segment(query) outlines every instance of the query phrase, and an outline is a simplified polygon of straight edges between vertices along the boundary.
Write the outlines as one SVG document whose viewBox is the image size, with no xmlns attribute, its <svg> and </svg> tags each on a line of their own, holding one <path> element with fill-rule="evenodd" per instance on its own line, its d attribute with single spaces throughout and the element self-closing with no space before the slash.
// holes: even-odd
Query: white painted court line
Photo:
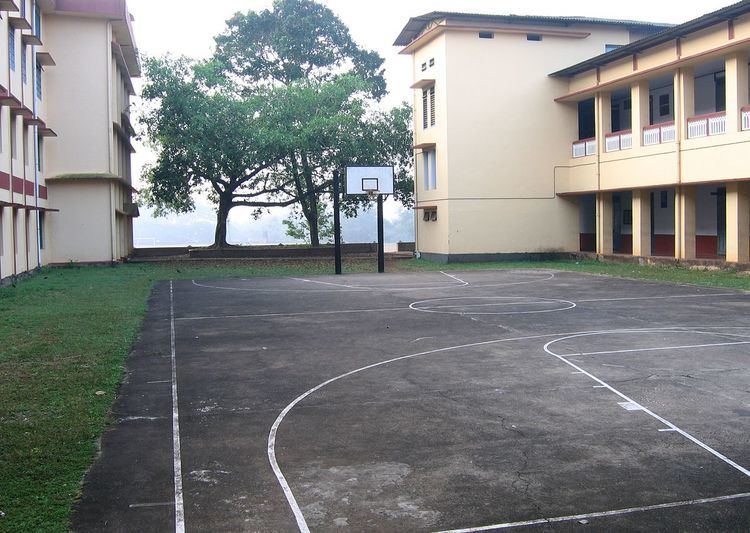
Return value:
<svg viewBox="0 0 750 533">
<path fill-rule="evenodd" d="M 750 477 L 750 470 L 740 465 L 727 457 L 708 445 L 664 418 L 650 410 L 594 375 L 562 356 L 553 352 L 550 348 L 551 345 L 561 341 L 588 336 L 611 334 L 614 332 L 587 332 L 589 333 L 574 334 L 550 341 L 543 347 L 544 351 L 562 361 L 573 368 L 585 374 L 590 378 L 606 388 L 627 402 L 636 406 L 649 415 L 663 423 L 667 427 L 672 429 L 721 460 L 740 472 L 746 476 Z"/>
<path fill-rule="evenodd" d="M 427 299 L 411 303 L 409 307 L 419 312 L 441 314 L 468 315 L 502 315 L 537 314 L 564 311 L 577 307 L 573 301 L 534 297 L 504 296 L 461 296 L 459 297 L 451 297 Z M 556 304 L 563 306 L 558 308 L 548 309 L 541 309 L 526 311 L 485 312 L 440 310 L 458 307 L 463 308 L 510 305 Z M 493 302 L 488 304 L 459 304 L 455 306 L 451 306 L 423 305 L 442 302 L 455 301 L 457 300 L 493 300 Z M 501 303 L 508 300 L 514 300 L 513 302 Z M 522 300 L 533 300 L 526 303 Z"/>
<path fill-rule="evenodd" d="M 692 348 L 717 347 L 750 344 L 750 341 L 739 341 L 735 342 L 715 343 L 702 344 L 659 347 L 649 347 L 629 349 L 589 352 L 585 352 L 569 354 L 560 354 L 561 357 L 590 356 L 588 355 L 600 355 L 654 351 L 674 350 Z"/>
<path fill-rule="evenodd" d="M 172 416 L 173 450 L 174 497 L 175 519 L 175 533 L 184 533 L 185 528 L 181 460 L 178 401 L 177 373 L 176 368 L 176 353 L 173 282 L 170 280 L 170 326 L 171 348 L 171 371 L 172 393 Z"/>
<path fill-rule="evenodd" d="M 400 285 L 382 286 L 361 286 L 322 281 L 303 278 L 290 277 L 286 278 L 305 283 L 314 283 L 329 287 L 336 292 L 396 291 L 405 291 L 460 288 L 464 287 L 471 288 L 502 287 L 534 283 L 551 280 L 555 277 L 555 272 L 535 271 L 531 274 L 541 273 L 546 275 L 546 277 L 514 282 L 503 282 L 490 284 L 474 285 L 453 275 L 440 271 L 438 272 L 456 281 L 450 284 L 433 286 L 422 286 L 410 285 L 405 287 Z M 323 289 L 295 289 L 273 288 L 243 287 L 227 287 L 210 285 L 192 280 L 192 284 L 198 287 L 223 290 L 238 291 L 273 292 L 327 292 Z M 501 270 L 484 270 L 476 272 L 501 272 L 511 274 L 525 274 L 530 273 L 525 271 Z"/>
<path fill-rule="evenodd" d="M 463 285 L 469 285 L 469 283 L 461 279 L 454 275 L 446 273 L 447 272 L 441 271 L 440 272 L 440 273 L 458 282 Z"/>
<path fill-rule="evenodd" d="M 436 349 L 398 357 L 378 362 L 355 369 L 327 380 L 301 394 L 284 408 L 273 423 L 269 433 L 267 451 L 270 465 L 294 515 L 299 531 L 303 533 L 309 533 L 309 527 L 289 484 L 282 472 L 277 460 L 275 448 L 278 429 L 286 416 L 294 407 L 307 397 L 330 384 L 350 376 L 364 371 L 391 363 L 431 354 L 445 352 L 462 348 L 474 347 L 498 343 L 558 336 L 562 334 L 550 334 L 504 339 L 497 339 Z"/>
<path fill-rule="evenodd" d="M 546 351 L 596 381 L 600 387 L 608 389 L 628 401 L 634 401 L 609 385 L 567 360 L 548 351 L 548 346 L 557 341 L 580 336 L 624 333 L 667 332 L 688 333 L 700 329 L 735 329 L 746 330 L 750 328 L 745 326 L 665 326 L 660 328 L 642 328 L 547 334 L 490 340 L 436 349 L 398 357 L 374 363 L 342 374 L 325 381 L 301 394 L 283 409 L 274 422 L 270 430 L 267 443 L 267 452 L 270 465 L 293 513 L 300 531 L 304 533 L 309 532 L 309 528 L 294 494 L 279 465 L 275 452 L 276 438 L 280 426 L 287 415 L 293 408 L 310 395 L 332 383 L 358 373 L 395 362 L 428 355 L 466 348 L 510 342 L 555 337 L 559 337 L 544 346 Z M 722 455 L 698 441 L 672 424 L 643 407 L 645 412 L 661 421 L 664 425 L 706 448 L 723 460 L 730 461 Z M 556 519 L 539 519 L 542 521 L 533 521 L 528 524 L 516 523 L 512 526 L 502 524 L 475 529 L 455 530 L 469 532 L 542 523 Z M 731 499 L 736 496 L 729 496 L 721 498 Z M 739 468 L 743 468 L 735 463 L 729 462 Z M 737 334 L 724 334 L 726 335 L 741 336 Z M 649 510 L 648 506 L 642 510 Z"/>
<path fill-rule="evenodd" d="M 604 298 L 576 300 L 579 303 L 604 302 L 639 300 L 669 299 L 690 298 L 702 298 L 724 296 L 747 296 L 747 294 L 734 292 L 732 293 L 720 293 L 702 294 L 680 295 L 651 296 L 639 297 Z"/>
<path fill-rule="evenodd" d="M 319 280 L 312 280 L 303 278 L 289 277 L 289 279 L 302 282 L 319 284 L 329 286 L 345 288 L 350 289 L 358 289 L 360 288 L 349 285 L 323 281 Z M 367 290 L 366 288 L 361 290 Z"/>
<path fill-rule="evenodd" d="M 181 321 L 224 319 L 262 318 L 271 317 L 302 316 L 327 315 L 341 314 L 362 313 L 387 312 L 398 311 L 410 311 L 410 307 L 399 307 L 397 308 L 386 308 L 364 309 L 321 311 L 282 313 L 248 314 L 234 315 L 203 316 L 193 317 L 180 317 L 174 320 Z"/>
<path fill-rule="evenodd" d="M 544 524 L 548 524 L 614 516 L 665 509 L 695 505 L 708 504 L 747 498 L 750 498 L 750 493 L 740 493 L 729 495 L 665 503 L 646 506 L 634 507 L 606 511 L 545 518 L 524 521 L 500 523 L 484 526 L 459 529 L 445 530 L 436 533 L 471 533 Z"/>
<path fill-rule="evenodd" d="M 145 503 L 139 503 L 131 504 L 127 507 L 132 508 L 144 508 L 153 507 L 170 506 L 174 505 L 174 502 L 168 502 Z"/>
</svg>

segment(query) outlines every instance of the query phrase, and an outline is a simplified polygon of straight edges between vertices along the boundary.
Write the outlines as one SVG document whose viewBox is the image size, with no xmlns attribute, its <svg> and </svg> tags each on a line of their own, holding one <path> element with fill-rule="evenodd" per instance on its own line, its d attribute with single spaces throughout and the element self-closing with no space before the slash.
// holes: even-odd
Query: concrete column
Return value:
<svg viewBox="0 0 750 533">
<path fill-rule="evenodd" d="M 725 63 L 726 91 L 727 132 L 736 132 L 741 130 L 740 109 L 748 104 L 748 54 L 745 52 L 737 52 L 728 56 Z"/>
<path fill-rule="evenodd" d="M 743 263 L 750 262 L 750 182 L 734 182 L 726 184 L 726 214 L 727 218 L 726 231 L 726 261 Z"/>
<path fill-rule="evenodd" d="M 632 208 L 633 256 L 651 256 L 651 196 L 649 190 L 639 189 L 632 192 Z"/>
<path fill-rule="evenodd" d="M 609 255 L 613 253 L 613 217 L 612 194 L 607 192 L 597 193 L 596 210 L 597 254 Z"/>
<path fill-rule="evenodd" d="M 695 187 L 689 187 L 681 186 L 675 188 L 675 257 L 679 259 L 695 259 L 696 246 L 695 241 Z"/>
<path fill-rule="evenodd" d="M 641 146 L 643 139 L 643 128 L 649 125 L 649 84 L 648 80 L 641 80 L 631 85 L 632 119 L 632 130 L 634 139 L 633 146 Z"/>
<path fill-rule="evenodd" d="M 687 119 L 695 115 L 694 80 L 694 70 L 690 67 L 685 67 L 678 70 L 675 76 L 675 118 L 677 129 L 680 135 L 679 139 L 687 139 Z"/>
<path fill-rule="evenodd" d="M 611 132 L 611 93 L 607 92 L 602 92 L 597 94 L 596 131 L 596 135 L 598 143 L 598 153 L 603 154 L 606 152 L 605 147 L 605 135 Z"/>
</svg>

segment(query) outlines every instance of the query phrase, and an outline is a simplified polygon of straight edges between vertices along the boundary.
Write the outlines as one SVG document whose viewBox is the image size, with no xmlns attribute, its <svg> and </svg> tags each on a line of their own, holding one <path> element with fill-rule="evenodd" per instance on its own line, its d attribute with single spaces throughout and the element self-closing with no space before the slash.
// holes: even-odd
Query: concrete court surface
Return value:
<svg viewBox="0 0 750 533">
<path fill-rule="evenodd" d="M 479 531 L 503 528 L 522 531 L 749 531 L 750 522 L 750 295 L 742 292 L 542 270 L 469 271 L 301 278 L 163 282 L 154 288 L 143 330 L 127 363 L 127 374 L 114 410 L 117 421 L 103 436 L 101 454 L 87 477 L 72 523 L 76 531 Z"/>
</svg>

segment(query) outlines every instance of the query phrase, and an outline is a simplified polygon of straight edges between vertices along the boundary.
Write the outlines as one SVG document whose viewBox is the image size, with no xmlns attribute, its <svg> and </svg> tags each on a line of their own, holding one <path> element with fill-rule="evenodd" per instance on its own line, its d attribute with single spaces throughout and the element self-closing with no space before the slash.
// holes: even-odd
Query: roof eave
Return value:
<svg viewBox="0 0 750 533">
<path fill-rule="evenodd" d="M 729 6 L 668 29 L 608 52 L 550 74 L 553 77 L 571 77 L 628 57 L 648 49 L 722 22 L 730 20 L 750 11 L 750 0 L 743 1 Z"/>
</svg>

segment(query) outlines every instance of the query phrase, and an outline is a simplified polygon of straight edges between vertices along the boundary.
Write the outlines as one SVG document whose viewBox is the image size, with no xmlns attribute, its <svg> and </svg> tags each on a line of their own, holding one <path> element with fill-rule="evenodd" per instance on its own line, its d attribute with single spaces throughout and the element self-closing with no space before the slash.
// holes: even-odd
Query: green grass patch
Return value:
<svg viewBox="0 0 750 533">
<path fill-rule="evenodd" d="M 45 270 L 10 287 L 0 289 L 0 405 L 0 510 L 6 515 L 0 519 L 0 531 L 68 531 L 70 509 L 80 489 L 81 480 L 95 457 L 97 440 L 110 420 L 108 413 L 122 376 L 124 362 L 141 324 L 151 287 L 158 280 L 332 274 L 331 259 L 310 260 L 212 261 L 120 265 L 116 267 L 71 267 Z M 420 271 L 527 268 L 550 268 L 614 276 L 750 290 L 750 275 L 733 271 L 703 271 L 672 267 L 646 267 L 589 261 L 571 262 L 453 264 L 442 265 L 420 260 L 389 261 L 388 271 Z M 376 264 L 374 259 L 345 261 L 345 272 L 375 272 Z"/>
</svg>

